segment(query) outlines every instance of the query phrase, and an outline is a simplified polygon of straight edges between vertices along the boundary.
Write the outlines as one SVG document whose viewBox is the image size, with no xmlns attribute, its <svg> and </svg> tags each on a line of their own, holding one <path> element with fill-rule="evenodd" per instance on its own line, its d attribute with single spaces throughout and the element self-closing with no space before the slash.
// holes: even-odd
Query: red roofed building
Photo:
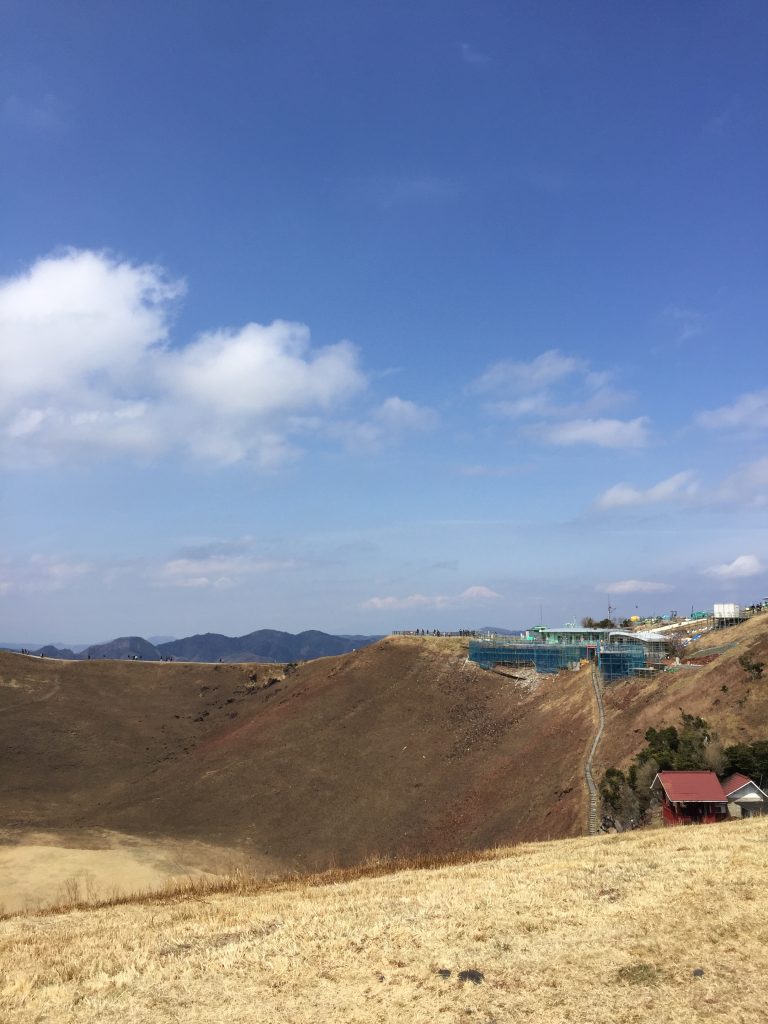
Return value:
<svg viewBox="0 0 768 1024">
<path fill-rule="evenodd" d="M 727 807 L 728 799 L 724 790 L 715 773 L 711 771 L 661 771 L 655 777 L 650 788 L 659 799 L 661 804 L 664 823 L 670 825 L 700 823 L 710 823 L 726 819 L 728 815 Z"/>
</svg>

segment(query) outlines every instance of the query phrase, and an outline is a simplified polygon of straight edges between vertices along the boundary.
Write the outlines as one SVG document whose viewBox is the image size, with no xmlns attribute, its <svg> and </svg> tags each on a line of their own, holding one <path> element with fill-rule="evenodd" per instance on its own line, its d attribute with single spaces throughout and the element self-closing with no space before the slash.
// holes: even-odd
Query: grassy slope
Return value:
<svg viewBox="0 0 768 1024">
<path fill-rule="evenodd" d="M 101 827 L 144 836 L 165 836 L 239 845 L 290 867 L 314 868 L 332 862 L 351 863 L 371 854 L 479 848 L 516 841 L 579 834 L 586 814 L 580 765 L 594 725 L 588 678 L 581 674 L 545 681 L 534 694 L 466 662 L 463 645 L 449 640 L 393 638 L 349 655 L 306 663 L 276 686 L 256 691 L 248 682 L 254 667 L 92 662 L 71 664 L 0 654 L 0 760 L 5 785 L 2 799 L 5 822 L 35 830 Z M 258 682 L 275 673 L 274 668 L 258 666 Z"/>
<path fill-rule="evenodd" d="M 180 1020 L 224 1024 L 283 1021 L 299 1024 L 329 1020 L 367 1024 L 392 1022 L 525 1021 L 537 1024 L 568 1021 L 598 1024 L 663 1021 L 667 1024 L 754 1024 L 765 1019 L 763 956 L 768 940 L 768 899 L 763 881 L 768 837 L 768 819 L 521 846 L 487 861 L 429 871 L 413 871 L 319 887 L 301 886 L 253 895 L 207 895 L 199 900 L 157 899 L 96 910 L 13 918 L 0 923 L 0 1017 L 9 1024 L 40 1022 L 154 1024 Z M 482 983 L 459 982 L 459 970 L 482 971 Z"/>
<path fill-rule="evenodd" d="M 594 706 L 587 672 L 547 679 L 533 692 L 466 662 L 463 643 L 451 639 L 391 638 L 352 654 L 309 662 L 271 688 L 259 689 L 262 682 L 280 672 L 273 666 L 217 666 L 107 662 L 66 663 L 0 653 L 0 807 L 4 824 L 18 830 L 74 830 L 100 827 L 136 836 L 234 847 L 265 864 L 308 870 L 334 863 L 351 864 L 371 855 L 479 849 L 516 842 L 581 834 L 587 816 L 581 765 L 594 729 Z M 768 614 L 717 636 L 717 641 L 738 643 L 706 667 L 610 685 L 606 690 L 607 730 L 596 756 L 597 778 L 607 765 L 625 765 L 642 744 L 646 728 L 676 723 L 682 708 L 710 720 L 725 742 L 768 736 L 768 682 L 749 682 L 737 661 L 743 652 L 768 663 Z"/>
<path fill-rule="evenodd" d="M 696 649 L 732 643 L 736 645 L 701 668 L 684 668 L 678 672 L 662 674 L 652 685 L 642 680 L 621 681 L 606 687 L 606 733 L 595 760 L 597 778 L 607 766 L 625 767 L 644 744 L 644 733 L 648 728 L 679 724 L 681 711 L 702 716 L 717 732 L 724 745 L 768 737 L 768 674 L 760 681 L 751 681 L 738 663 L 738 658 L 745 653 L 768 666 L 768 613 L 756 617 L 739 626 L 709 634 L 690 648 L 689 659 L 695 662 Z"/>
</svg>

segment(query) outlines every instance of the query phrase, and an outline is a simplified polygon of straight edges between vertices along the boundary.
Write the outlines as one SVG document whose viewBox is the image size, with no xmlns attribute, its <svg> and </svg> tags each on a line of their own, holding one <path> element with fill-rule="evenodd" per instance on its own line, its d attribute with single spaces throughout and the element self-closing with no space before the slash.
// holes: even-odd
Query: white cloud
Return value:
<svg viewBox="0 0 768 1024">
<path fill-rule="evenodd" d="M 547 392 L 536 392 L 522 397 L 494 402 L 489 405 L 489 410 L 511 419 L 522 419 L 533 416 L 542 417 L 557 416 L 559 411 L 558 407 Z"/>
<path fill-rule="evenodd" d="M 705 318 L 701 312 L 690 309 L 678 307 L 672 307 L 666 311 L 666 316 L 674 327 L 677 342 L 684 342 L 701 335 L 704 331 Z"/>
<path fill-rule="evenodd" d="M 96 564 L 56 555 L 35 554 L 31 556 L 0 561 L 0 593 L 29 593 L 59 591 L 68 588 L 82 580 L 87 580 L 89 585 L 98 577 L 103 584 L 121 586 L 129 579 L 145 581 L 155 588 L 178 588 L 185 589 L 206 588 L 223 589 L 237 586 L 259 577 L 292 572 L 306 565 L 295 559 L 268 558 L 253 551 L 253 539 L 247 537 L 234 541 L 218 541 L 183 549 L 178 555 L 159 564 L 150 564 L 144 559 L 129 560 L 112 564 Z"/>
<path fill-rule="evenodd" d="M 666 583 L 658 582 L 629 579 L 605 584 L 598 588 L 603 591 L 613 595 L 641 593 L 660 593 L 667 592 L 673 589 L 672 585 Z"/>
<path fill-rule="evenodd" d="M 263 465 L 276 465 L 298 455 L 295 439 L 331 421 L 339 405 L 363 391 L 367 384 L 355 347 L 348 341 L 313 349 L 307 326 L 282 321 L 207 332 L 182 347 L 170 347 L 169 328 L 176 302 L 185 290 L 183 282 L 171 280 L 160 267 L 123 262 L 105 253 L 72 250 L 37 261 L 27 272 L 0 282 L 0 452 L 6 461 L 22 463 L 95 449 L 129 452 L 149 457 L 178 448 L 223 464 L 244 459 Z M 382 433 L 422 428 L 428 414 L 411 403 L 390 398 L 371 417 Z"/>
<path fill-rule="evenodd" d="M 596 507 L 606 509 L 669 503 L 683 503 L 695 500 L 698 505 L 738 504 L 743 508 L 761 508 L 768 505 L 768 457 L 741 466 L 733 473 L 718 483 L 703 487 L 694 471 L 688 470 L 676 474 L 650 487 L 643 489 L 624 482 L 614 485 L 597 497 Z"/>
<path fill-rule="evenodd" d="M 27 558 L 10 560 L 0 567 L 0 593 L 11 593 L 18 592 L 39 593 L 57 591 L 66 587 L 91 573 L 92 567 L 89 563 L 82 561 L 71 561 L 56 555 L 34 554 Z"/>
<path fill-rule="evenodd" d="M 183 283 L 168 280 L 159 268 L 118 262 L 101 253 L 71 250 L 60 256 L 38 260 L 27 273 L 0 282 L 0 334 L 4 340 L 0 352 L 0 410 L 37 402 L 44 396 L 80 398 L 97 389 L 118 390 L 126 377 L 142 370 L 142 360 L 149 350 L 167 340 L 171 302 L 183 293 Z"/>
<path fill-rule="evenodd" d="M 564 355 L 558 349 L 548 350 L 528 362 L 508 360 L 498 361 L 473 382 L 470 389 L 479 393 L 504 390 L 511 388 L 524 393 L 541 389 L 575 374 L 586 370 L 586 363 L 579 358 Z"/>
<path fill-rule="evenodd" d="M 690 499 L 698 493 L 698 484 L 693 471 L 682 471 L 646 489 L 640 489 L 625 483 L 619 483 L 607 489 L 597 500 L 598 507 L 609 508 L 630 507 Z"/>
<path fill-rule="evenodd" d="M 388 444 L 398 442 L 404 435 L 434 429 L 439 420 L 436 412 L 430 408 L 392 395 L 371 411 L 369 418 L 363 421 L 331 424 L 330 433 L 343 439 L 347 446 L 352 449 L 376 450 Z"/>
<path fill-rule="evenodd" d="M 335 402 L 360 389 L 364 383 L 357 366 L 357 357 L 353 346 L 346 340 L 311 353 L 308 327 L 300 324 L 276 321 L 268 326 L 250 323 L 238 331 L 221 331 L 205 335 L 182 349 L 166 352 L 160 370 L 169 392 L 198 408 L 206 408 L 216 415 L 231 418 L 256 416 L 263 417 L 310 408 L 329 409 Z"/>
<path fill-rule="evenodd" d="M 459 600 L 474 601 L 479 600 L 500 599 L 502 595 L 485 586 L 479 585 L 467 587 L 459 596 Z"/>
<path fill-rule="evenodd" d="M 393 610 L 414 608 L 437 609 L 499 599 L 503 596 L 483 585 L 475 585 L 467 588 L 458 595 L 425 595 L 418 593 L 403 597 L 386 596 L 382 597 L 373 597 L 364 602 L 362 608 L 376 610 Z"/>
<path fill-rule="evenodd" d="M 527 362 L 502 360 L 492 365 L 469 385 L 468 392 L 488 396 L 486 411 L 514 420 L 530 421 L 524 433 L 535 438 L 560 444 L 587 442 L 609 447 L 637 447 L 647 441 L 646 418 L 629 421 L 600 418 L 603 413 L 625 405 L 630 397 L 615 386 L 612 372 L 603 370 L 594 371 L 585 360 L 551 349 Z"/>
<path fill-rule="evenodd" d="M 715 501 L 727 503 L 737 503 L 743 506 L 761 507 L 768 504 L 768 457 L 743 465 L 734 473 L 721 482 L 714 490 L 713 495 Z"/>
<path fill-rule="evenodd" d="M 723 580 L 744 578 L 757 575 L 765 571 L 765 567 L 758 557 L 753 554 L 737 556 L 733 562 L 715 565 L 703 570 L 704 574 Z"/>
<path fill-rule="evenodd" d="M 250 555 L 239 555 L 211 554 L 199 557 L 184 557 L 166 561 L 154 574 L 154 585 L 159 587 L 202 588 L 210 587 L 222 589 L 234 586 L 252 576 L 295 569 L 300 564 L 293 560 L 262 560 Z"/>
<path fill-rule="evenodd" d="M 635 448 L 645 446 L 648 442 L 648 417 L 639 417 L 629 421 L 614 419 L 580 419 L 568 421 L 548 427 L 544 432 L 544 439 L 553 444 L 568 445 L 586 443 L 608 448 Z"/>
<path fill-rule="evenodd" d="M 742 394 L 734 403 L 703 412 L 696 417 L 696 421 L 699 425 L 709 429 L 731 429 L 753 431 L 768 429 L 768 389 Z"/>
</svg>

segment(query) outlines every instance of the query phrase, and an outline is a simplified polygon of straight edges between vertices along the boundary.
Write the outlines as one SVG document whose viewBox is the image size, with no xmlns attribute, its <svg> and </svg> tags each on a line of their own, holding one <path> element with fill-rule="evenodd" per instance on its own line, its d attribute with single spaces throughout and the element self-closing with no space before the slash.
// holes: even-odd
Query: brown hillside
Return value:
<svg viewBox="0 0 768 1024">
<path fill-rule="evenodd" d="M 273 863 L 302 868 L 357 861 L 368 854 L 459 850 L 582 833 L 587 812 L 581 765 L 594 729 L 594 710 L 587 673 L 542 680 L 535 689 L 467 663 L 465 650 L 455 641 L 426 638 L 389 638 L 353 654 L 306 663 L 287 675 L 273 666 L 212 666 L 99 661 L 70 663 L 0 653 L 0 762 L 3 822 L 17 830 L 109 829 L 137 836 L 204 841 L 268 856 Z M 269 677 L 281 677 L 277 684 L 261 689 Z"/>
<path fill-rule="evenodd" d="M 595 758 L 596 778 L 608 766 L 625 767 L 645 744 L 644 735 L 649 727 L 659 728 L 679 724 L 681 711 L 703 717 L 713 728 L 724 745 L 768 738 L 768 614 L 763 614 L 737 626 L 707 634 L 689 648 L 686 661 L 696 663 L 697 651 L 708 658 L 707 651 L 733 644 L 700 668 L 682 666 L 679 671 L 663 673 L 651 682 L 633 679 L 610 684 L 605 691 L 606 733 Z M 767 665 L 763 680 L 751 680 L 737 660 L 744 654 Z"/>
<path fill-rule="evenodd" d="M 533 685 L 467 664 L 465 648 L 457 639 L 388 638 L 353 654 L 307 662 L 290 672 L 276 666 L 54 661 L 0 652 L 0 844 L 18 844 L 6 860 L 23 877 L 27 844 L 34 844 L 29 863 L 52 865 L 58 848 L 107 850 L 99 865 L 127 856 L 134 879 L 153 866 L 160 875 L 196 868 L 217 872 L 244 858 L 259 872 L 355 863 L 372 854 L 446 853 L 584 833 L 587 809 L 582 766 L 597 723 L 589 671 L 541 678 Z M 768 664 L 768 615 L 705 639 L 707 648 L 735 644 L 699 669 L 687 667 L 646 680 L 631 680 L 606 686 L 606 731 L 594 761 L 597 779 L 608 765 L 624 767 L 644 744 L 645 729 L 678 723 L 681 709 L 707 718 L 724 743 L 768 737 L 768 681 L 751 681 L 737 661 L 741 653 Z M 5 899 L 25 900 L 12 885 Z M 72 865 L 97 863 L 69 854 Z"/>
</svg>

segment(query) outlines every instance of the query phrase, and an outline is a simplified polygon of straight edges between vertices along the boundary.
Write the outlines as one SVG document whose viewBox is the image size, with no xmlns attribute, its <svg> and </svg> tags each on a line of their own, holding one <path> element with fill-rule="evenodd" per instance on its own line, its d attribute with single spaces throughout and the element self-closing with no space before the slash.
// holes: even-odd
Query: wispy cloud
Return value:
<svg viewBox="0 0 768 1024">
<path fill-rule="evenodd" d="M 392 444 L 400 442 L 405 436 L 411 436 L 416 433 L 432 431 L 438 424 L 440 418 L 433 409 L 396 396 L 391 396 L 371 411 L 365 420 L 332 423 L 327 429 L 331 436 L 342 439 L 347 448 L 353 450 L 375 451 Z"/>
<path fill-rule="evenodd" d="M 459 467 L 458 472 L 463 476 L 473 478 L 503 478 L 519 475 L 528 472 L 533 468 L 531 464 L 524 464 L 508 466 L 501 465 L 499 466 L 483 464 L 472 464 Z"/>
<path fill-rule="evenodd" d="M 356 181 L 356 189 L 361 195 L 385 208 L 423 204 L 437 204 L 456 201 L 463 194 L 463 187 L 457 180 L 437 175 L 425 174 L 414 175 L 378 176 Z"/>
<path fill-rule="evenodd" d="M 536 437 L 553 444 L 575 444 L 586 443 L 615 448 L 644 446 L 648 440 L 648 420 L 644 416 L 628 421 L 601 417 L 600 413 L 627 402 L 628 396 L 616 387 L 611 372 L 593 370 L 586 360 L 551 349 L 529 361 L 501 360 L 493 364 L 469 385 L 468 392 L 485 396 L 487 412 L 520 421 L 550 421 L 533 423 L 530 430 Z"/>
<path fill-rule="evenodd" d="M 698 493 L 699 487 L 694 471 L 686 470 L 665 479 L 645 489 L 638 488 L 626 483 L 619 483 L 609 488 L 599 496 L 596 502 L 598 507 L 607 509 L 647 505 L 692 499 Z"/>
<path fill-rule="evenodd" d="M 0 594 L 25 593 L 42 593 L 63 590 L 92 573 L 93 567 L 89 562 L 72 560 L 56 555 L 34 554 L 27 558 L 8 560 L 0 565 Z"/>
<path fill-rule="evenodd" d="M 680 307 L 670 307 L 666 312 L 666 318 L 671 324 L 675 334 L 675 340 L 681 343 L 704 334 L 705 319 L 703 314 L 696 310 Z"/>
<path fill-rule="evenodd" d="M 632 579 L 627 579 L 601 585 L 598 589 L 603 592 L 613 595 L 652 593 L 659 593 L 668 592 L 674 589 L 672 585 L 667 583 Z"/>
<path fill-rule="evenodd" d="M 42 136 L 59 134 L 67 128 L 64 104 L 54 95 L 50 93 L 39 99 L 23 99 L 15 95 L 8 96 L 0 105 L 0 122 L 14 127 L 32 135 Z"/>
<path fill-rule="evenodd" d="M 471 65 L 480 66 L 488 65 L 491 61 L 490 55 L 477 49 L 469 44 L 465 42 L 460 44 L 461 57 L 464 62 Z"/>
<path fill-rule="evenodd" d="M 153 575 L 153 584 L 158 587 L 205 588 L 225 589 L 244 582 L 246 578 L 295 569 L 300 564 L 293 560 L 262 560 L 249 555 L 210 555 L 205 557 L 172 559 L 161 565 Z"/>
<path fill-rule="evenodd" d="M 733 403 L 699 413 L 696 418 L 697 424 L 708 429 L 720 429 L 739 430 L 749 432 L 760 432 L 768 428 L 768 389 L 746 393 L 738 397 Z"/>
<path fill-rule="evenodd" d="M 595 507 L 603 509 L 626 508 L 659 504 L 680 504 L 694 502 L 699 506 L 709 506 L 738 504 L 744 508 L 759 508 L 768 505 L 768 456 L 742 465 L 734 472 L 719 482 L 704 484 L 693 470 L 686 470 L 675 474 L 647 488 L 643 488 L 624 482 L 612 486 L 597 497 Z"/>
<path fill-rule="evenodd" d="M 551 426 L 544 431 L 544 439 L 550 443 L 560 445 L 593 444 L 601 447 L 614 449 L 643 447 L 649 442 L 648 417 L 639 417 L 632 420 L 626 421 L 615 419 L 589 419 L 573 420 Z"/>
<path fill-rule="evenodd" d="M 703 574 L 724 580 L 745 578 L 761 574 L 766 571 L 765 566 L 755 554 L 745 554 L 737 557 L 731 562 L 714 565 L 702 570 Z"/>
<path fill-rule="evenodd" d="M 479 603 L 500 599 L 503 596 L 483 585 L 475 585 L 467 588 L 458 595 L 427 595 L 416 593 L 404 597 L 386 596 L 378 596 L 370 598 L 363 603 L 362 608 L 370 610 L 436 609 Z"/>
<path fill-rule="evenodd" d="M 506 359 L 500 360 L 493 364 L 470 385 L 470 390 L 477 393 L 491 393 L 506 389 L 511 387 L 520 392 L 534 391 L 538 393 L 542 389 L 576 374 L 587 371 L 588 365 L 583 359 L 563 354 L 558 349 L 550 349 L 529 361 L 521 361 Z"/>
<path fill-rule="evenodd" d="M 768 456 L 743 465 L 714 488 L 712 495 L 714 501 L 728 504 L 737 503 L 743 506 L 761 507 L 768 504 Z"/>
</svg>

